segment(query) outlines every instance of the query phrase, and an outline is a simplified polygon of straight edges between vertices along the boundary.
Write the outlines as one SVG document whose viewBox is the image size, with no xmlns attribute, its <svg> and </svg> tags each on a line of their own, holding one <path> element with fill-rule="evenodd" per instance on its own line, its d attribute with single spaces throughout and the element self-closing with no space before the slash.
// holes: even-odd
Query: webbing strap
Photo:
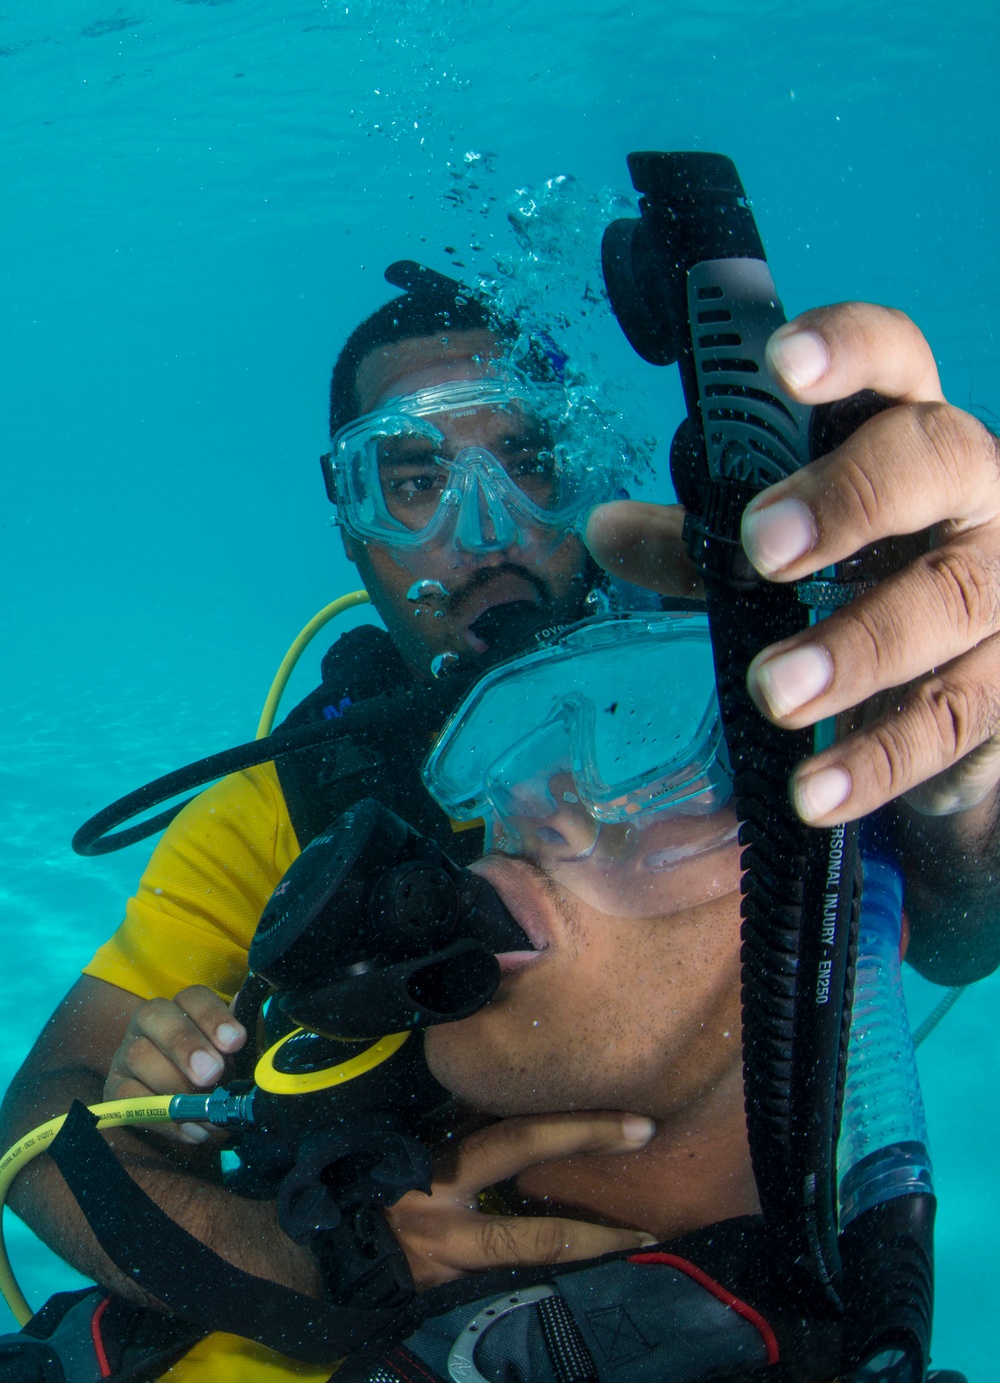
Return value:
<svg viewBox="0 0 1000 1383">
<path fill-rule="evenodd" d="M 79 1101 L 74 1103 L 49 1151 L 104 1252 L 135 1285 L 168 1307 L 174 1314 L 208 1331 L 223 1331 L 249 1339 L 303 1362 L 316 1364 L 331 1363 L 361 1346 L 396 1318 L 395 1311 L 334 1307 L 234 1267 L 176 1223 L 132 1180 L 96 1130 L 96 1118 Z"/>
<path fill-rule="evenodd" d="M 596 1365 L 565 1299 L 557 1294 L 541 1299 L 536 1308 L 545 1345 L 558 1383 L 600 1383 Z"/>
<path fill-rule="evenodd" d="M 448 1383 L 444 1378 L 402 1345 L 396 1345 L 386 1353 L 366 1379 L 366 1383 Z"/>
</svg>

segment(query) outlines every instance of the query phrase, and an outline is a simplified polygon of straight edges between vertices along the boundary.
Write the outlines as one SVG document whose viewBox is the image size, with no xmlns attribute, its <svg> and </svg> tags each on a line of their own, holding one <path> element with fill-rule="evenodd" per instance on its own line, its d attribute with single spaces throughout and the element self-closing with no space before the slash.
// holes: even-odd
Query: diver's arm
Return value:
<svg viewBox="0 0 1000 1383">
<path fill-rule="evenodd" d="M 993 972 L 1000 964 L 1000 812 L 994 793 L 986 802 L 965 812 L 946 816 L 925 816 L 903 802 L 893 812 L 896 847 L 906 881 L 905 906 L 911 934 L 906 958 L 922 975 L 939 984 L 963 986 Z"/>
<path fill-rule="evenodd" d="M 321 1293 L 321 1277 L 312 1256 L 280 1232 L 273 1202 L 245 1200 L 224 1189 L 215 1177 L 214 1159 L 199 1150 L 176 1151 L 164 1142 L 117 1131 L 104 1135 L 131 1176 L 172 1219 L 227 1260 L 247 1272 L 318 1297 Z M 102 981 L 84 975 L 60 1004 L 11 1084 L 0 1110 L 0 1135 L 5 1149 L 37 1125 L 66 1110 L 74 1098 L 90 1105 L 103 1099 L 105 1075 L 142 1000 Z M 101 1250 L 50 1157 L 43 1155 L 30 1164 L 14 1183 L 9 1199 L 11 1206 L 52 1249 L 82 1273 L 132 1301 L 155 1306 L 114 1265 Z"/>
<path fill-rule="evenodd" d="M 903 314 L 868 304 L 848 303 L 807 313 L 781 328 L 767 345 L 770 371 L 793 398 L 817 406 L 872 389 L 894 402 L 830 453 L 766 489 L 746 507 L 742 544 L 761 577 L 777 583 L 796 583 L 877 543 L 895 567 L 878 585 L 795 637 L 763 649 L 749 669 L 748 687 L 759 709 L 775 723 L 796 730 L 863 707 L 857 730 L 798 766 L 789 787 L 799 816 L 818 827 L 859 818 L 895 802 L 896 833 L 904 858 L 914 963 L 931 978 L 946 983 L 987 975 L 1000 962 L 1000 841 L 995 823 L 1000 753 L 1000 444 L 977 419 L 944 401 L 932 351 L 918 330 Z M 682 514 L 678 509 L 622 504 L 595 509 L 587 529 L 587 544 L 602 566 L 660 591 L 690 590 L 690 571 L 678 559 Z"/>
</svg>

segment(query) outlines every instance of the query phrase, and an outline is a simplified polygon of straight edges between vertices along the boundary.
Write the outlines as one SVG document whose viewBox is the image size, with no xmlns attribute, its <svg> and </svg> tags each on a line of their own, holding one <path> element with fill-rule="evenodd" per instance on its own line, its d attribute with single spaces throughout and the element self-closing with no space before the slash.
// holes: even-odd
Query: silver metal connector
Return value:
<svg viewBox="0 0 1000 1383">
<path fill-rule="evenodd" d="M 177 1122 L 208 1122 L 218 1127 L 244 1127 L 253 1123 L 253 1100 L 256 1088 L 236 1095 L 224 1087 L 218 1087 L 206 1095 L 177 1095 L 171 1101 L 169 1108 L 170 1120 Z"/>
</svg>

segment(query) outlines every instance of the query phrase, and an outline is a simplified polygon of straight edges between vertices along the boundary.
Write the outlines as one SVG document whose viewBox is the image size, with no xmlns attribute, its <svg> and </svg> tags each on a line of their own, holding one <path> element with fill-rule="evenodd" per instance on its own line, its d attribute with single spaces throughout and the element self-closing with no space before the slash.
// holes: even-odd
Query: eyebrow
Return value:
<svg viewBox="0 0 1000 1383">
<path fill-rule="evenodd" d="M 377 452 L 377 463 L 380 469 L 403 464 L 408 464 L 418 460 L 422 462 L 428 458 L 435 458 L 437 454 L 430 439 L 419 437 L 394 437 L 381 439 Z"/>
</svg>

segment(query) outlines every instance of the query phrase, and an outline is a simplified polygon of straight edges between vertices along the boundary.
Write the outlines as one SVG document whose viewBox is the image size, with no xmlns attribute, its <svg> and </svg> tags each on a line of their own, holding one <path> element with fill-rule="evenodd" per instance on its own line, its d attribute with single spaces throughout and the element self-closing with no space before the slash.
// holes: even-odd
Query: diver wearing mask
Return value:
<svg viewBox="0 0 1000 1383">
<path fill-rule="evenodd" d="M 150 995 L 182 990 L 195 976 L 174 945 L 173 925 L 195 930 L 194 951 L 209 963 L 212 989 L 231 996 L 241 984 L 247 946 L 259 919 L 258 893 L 269 893 L 301 849 L 353 802 L 372 795 L 466 862 L 482 852 L 478 827 L 457 832 L 427 794 L 418 775 L 427 747 L 463 688 L 482 666 L 518 651 L 543 631 L 579 619 L 599 574 L 578 533 L 593 505 L 615 492 L 625 461 L 622 442 L 598 426 L 584 399 L 557 378 L 549 357 L 533 345 L 525 364 L 540 380 L 508 367 L 511 325 L 492 326 L 488 307 L 452 280 L 405 262 L 386 271 L 406 291 L 354 331 L 335 366 L 331 398 L 332 451 L 322 459 L 324 475 L 348 556 L 356 562 L 385 629 L 364 624 L 339 638 L 322 661 L 323 683 L 290 713 L 283 729 L 338 721 L 347 732 L 311 749 L 230 776 L 200 796 L 170 828 L 154 854 L 122 927 L 88 967 L 87 974 L 134 992 L 139 972 Z M 371 725 L 363 715 L 377 704 L 381 714 Z M 197 900 L 212 897 L 210 918 Z"/>
<path fill-rule="evenodd" d="M 323 686 L 287 719 L 288 728 L 338 714 L 359 701 L 398 687 L 438 680 L 430 723 L 411 726 L 402 711 L 391 728 L 392 750 L 374 740 L 280 761 L 277 772 L 300 846 L 354 800 L 373 794 L 443 842 L 452 830 L 419 788 L 418 769 L 430 735 L 439 727 L 464 675 L 525 646 L 543 630 L 580 618 L 591 590 L 605 581 L 581 542 L 580 529 L 593 506 L 617 493 L 629 460 L 628 449 L 583 390 L 566 382 L 563 358 L 547 338 L 524 343 L 513 324 L 494 318 L 488 305 L 454 281 L 409 262 L 387 269 L 387 278 L 409 291 L 382 308 L 350 337 L 334 370 L 331 394 L 331 450 L 321 462 L 347 556 L 355 563 L 387 633 L 366 626 L 340 639 L 323 664 Z M 469 860 L 478 852 L 479 834 L 474 828 L 457 848 Z"/>
<path fill-rule="evenodd" d="M 351 1383 L 403 1383 L 416 1376 L 448 1383 L 556 1383 L 800 1377 L 782 1363 L 799 1327 L 761 1223 L 744 1119 L 739 997 L 739 848 L 730 771 L 720 724 L 707 619 L 698 601 L 670 600 L 665 612 L 594 617 L 485 674 L 457 707 L 423 767 L 425 786 L 454 819 L 484 819 L 490 849 L 472 873 L 485 880 L 511 920 L 474 924 L 499 947 L 500 986 L 477 1012 L 426 1027 L 423 1050 L 432 1087 L 411 1066 L 406 1087 L 387 1100 L 451 1098 L 454 1112 L 436 1134 L 442 1160 L 430 1185 L 385 1195 L 382 1205 L 417 1287 L 371 1314 L 373 1339 L 352 1352 L 340 1372 Z M 344 951 L 302 927 L 303 906 L 327 856 L 341 858 L 344 832 L 372 817 L 373 803 L 352 810 L 294 864 L 266 910 L 250 958 L 255 971 L 276 979 L 289 973 L 275 930 L 322 958 L 310 980 L 329 1004 L 326 968 L 361 979 L 352 916 L 358 887 L 349 871 L 325 905 Z M 321 1167 L 319 1130 L 276 1193 L 289 1233 L 301 1193 L 336 1199 L 355 1154 L 340 1146 Z M 547 1259 L 517 1276 L 484 1274 L 476 1259 L 489 1225 L 524 1262 L 533 1261 L 527 1227 L 546 1227 Z M 171 1376 L 193 1378 L 229 1347 L 219 1334 L 194 1345 Z M 328 1114 L 335 1142 L 367 1106 L 333 1092 Z M 243 1343 L 240 1377 L 263 1377 L 282 1366 Z M 330 1261 L 330 1290 L 348 1313 L 361 1300 Z M 297 1365 L 298 1376 L 323 1378 L 328 1366 Z M 357 858 L 382 848 L 389 820 Z M 259 1303 L 280 1321 L 282 1301 Z M 340 1032 L 334 1012 L 319 1031 Z M 394 865 L 391 853 L 370 877 Z M 479 1131 L 453 1141 L 471 1123 Z"/>
<path fill-rule="evenodd" d="M 420 1309 L 434 1318 L 415 1338 L 393 1341 L 399 1374 L 381 1359 L 371 1378 L 410 1377 L 405 1358 L 442 1379 L 520 1377 L 566 1383 L 566 1348 L 578 1366 L 611 1338 L 581 1336 L 568 1305 L 582 1292 L 615 1312 L 624 1293 L 646 1348 L 644 1361 L 605 1359 L 594 1378 L 661 1378 L 664 1367 L 770 1361 L 777 1352 L 770 1325 L 752 1309 L 733 1314 L 693 1277 L 635 1253 L 721 1217 L 751 1214 L 757 1209 L 742 1117 L 738 992 L 738 845 L 705 616 L 695 602 L 678 601 L 666 614 L 593 617 L 485 675 L 455 712 L 424 768 L 424 783 L 441 808 L 458 820 L 486 821 L 492 851 L 473 869 L 507 910 L 512 926 L 494 930 L 501 981 L 492 1000 L 463 1020 L 430 1026 L 423 1039 L 428 1073 L 455 1109 L 443 1128 L 482 1127 L 459 1147 L 459 1182 L 384 1198 L 390 1226 L 398 1232 L 417 1289 L 440 1287 L 452 1277 L 463 1239 L 451 1231 L 428 1253 L 422 1223 L 459 1197 L 472 1206 L 486 1186 L 464 1186 L 469 1161 L 487 1149 L 491 1183 L 498 1148 L 520 1164 L 524 1152 L 510 1141 L 512 1115 L 540 1114 L 547 1156 L 507 1192 L 509 1213 L 492 1221 L 504 1236 L 539 1227 L 543 1244 L 574 1243 L 569 1259 L 626 1251 L 607 1266 L 530 1287 L 517 1307 L 484 1301 L 474 1273 L 441 1326 L 433 1309 L 441 1298 L 423 1290 Z M 284 1365 L 259 1347 L 216 1334 L 196 1344 L 171 1370 L 180 1379 L 239 1364 L 240 1377 L 326 1376 L 332 1366 Z M 265 912 L 249 959 L 259 974 L 284 974 L 273 943 L 275 917 L 315 873 L 345 828 L 340 824 L 311 845 L 292 866 Z M 357 886 L 347 881 L 329 903 L 333 924 L 351 909 Z M 677 1354 L 677 1327 L 693 1309 L 702 1321 L 704 1339 L 687 1332 Z M 349 1310 L 370 1300 L 339 1280 L 334 1300 Z M 257 1314 L 281 1316 L 282 1303 L 263 1295 Z M 668 676 L 675 687 L 668 716 L 657 690 Z M 318 1177 L 316 1188 L 340 1185 L 336 1163 Z M 289 1183 L 306 1190 L 301 1162 L 287 1171 Z M 364 1349 L 346 1367 L 368 1378 Z M 563 1111 L 629 1110 L 630 1114 L 559 1115 Z M 330 1130 L 343 1123 L 333 1089 Z M 281 919 L 290 936 L 303 936 L 300 923 Z M 441 1340 L 464 1311 L 442 1358 Z M 400 1323 L 409 1304 L 405 1294 L 395 1303 Z M 354 924 L 343 933 L 353 962 Z M 242 1177 L 236 1194 L 259 1196 Z M 303 1145 L 309 1162 L 319 1145 L 314 1137 Z M 379 1300 L 379 1319 L 392 1315 L 389 1301 Z M 422 1078 L 409 1067 L 407 1092 Z M 553 1328 L 564 1345 L 551 1355 Z M 665 1274 L 677 1288 L 664 1297 Z M 277 1187 L 286 1211 L 293 1199 Z"/>
</svg>

